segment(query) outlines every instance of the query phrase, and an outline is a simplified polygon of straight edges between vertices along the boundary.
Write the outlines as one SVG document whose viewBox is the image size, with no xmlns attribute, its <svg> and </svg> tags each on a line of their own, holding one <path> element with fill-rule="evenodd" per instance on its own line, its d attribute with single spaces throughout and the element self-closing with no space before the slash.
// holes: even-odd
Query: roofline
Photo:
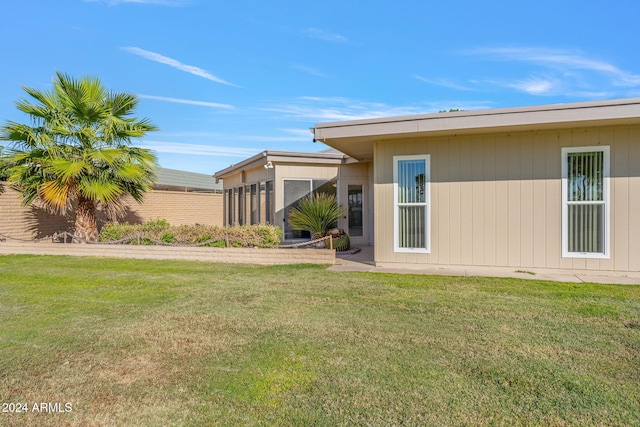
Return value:
<svg viewBox="0 0 640 427">
<path fill-rule="evenodd" d="M 509 132 L 554 130 L 581 127 L 640 124 L 640 98 L 624 99 L 524 107 L 441 113 L 324 123 L 317 124 L 312 130 L 315 139 L 361 161 L 373 161 L 373 146 L 375 141 L 397 140 L 402 139 Z"/>
<path fill-rule="evenodd" d="M 534 106 L 488 109 L 452 112 L 432 113 L 413 115 L 376 118 L 334 122 L 317 123 L 314 128 L 309 129 L 313 134 L 316 129 L 358 126 L 372 124 L 393 123 L 452 118 L 463 119 L 467 117 L 490 116 L 556 111 L 563 110 L 574 110 L 598 108 L 610 106 L 640 105 L 640 97 L 636 98 L 630 98 L 609 100 L 554 104 Z"/>
<path fill-rule="evenodd" d="M 341 163 L 345 161 L 347 156 L 341 153 L 305 152 L 280 151 L 270 150 L 265 150 L 238 163 L 221 170 L 214 173 L 213 177 L 217 180 L 222 178 L 244 168 L 258 166 L 269 161 L 300 163 L 318 163 L 320 159 L 328 163 Z"/>
</svg>

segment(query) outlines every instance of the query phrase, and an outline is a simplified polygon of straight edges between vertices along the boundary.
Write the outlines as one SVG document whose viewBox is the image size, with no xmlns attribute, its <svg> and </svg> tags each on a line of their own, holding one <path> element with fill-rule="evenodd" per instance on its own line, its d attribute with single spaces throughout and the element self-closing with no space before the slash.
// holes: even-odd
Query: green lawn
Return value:
<svg viewBox="0 0 640 427">
<path fill-rule="evenodd" d="M 230 425 L 377 425 L 640 425 L 640 287 L 480 278 L 330 272 L 319 266 L 258 267 L 187 262 L 27 256 L 0 256 L 0 402 L 25 402 L 31 412 L 33 403 L 71 403 L 71 413 L 0 413 L 0 425 L 58 426 L 63 425 L 119 426 Z"/>
</svg>

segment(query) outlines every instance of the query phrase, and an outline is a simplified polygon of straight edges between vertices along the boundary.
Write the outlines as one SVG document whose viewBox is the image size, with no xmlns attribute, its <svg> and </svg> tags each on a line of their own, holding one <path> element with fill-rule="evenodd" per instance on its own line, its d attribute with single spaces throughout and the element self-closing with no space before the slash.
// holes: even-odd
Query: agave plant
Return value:
<svg viewBox="0 0 640 427">
<path fill-rule="evenodd" d="M 343 215 L 343 206 L 337 203 L 335 196 L 324 193 L 313 194 L 313 193 L 300 201 L 298 205 L 290 212 L 289 222 L 292 228 L 296 230 L 310 231 L 313 239 L 324 237 L 327 233 Z"/>
</svg>

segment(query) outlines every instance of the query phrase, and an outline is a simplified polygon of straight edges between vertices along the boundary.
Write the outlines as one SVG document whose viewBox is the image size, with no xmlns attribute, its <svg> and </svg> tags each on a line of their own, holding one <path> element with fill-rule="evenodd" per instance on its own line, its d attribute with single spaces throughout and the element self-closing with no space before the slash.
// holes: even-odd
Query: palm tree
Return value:
<svg viewBox="0 0 640 427">
<path fill-rule="evenodd" d="M 12 145 L 8 160 L 8 183 L 21 192 L 24 206 L 29 205 L 37 200 L 52 211 L 63 213 L 75 205 L 75 235 L 90 242 L 97 240 L 96 208 L 100 205 L 111 215 L 122 212 L 124 196 L 130 195 L 140 203 L 145 192 L 150 190 L 155 179 L 156 158 L 152 152 L 132 145 L 132 139 L 144 136 L 147 132 L 158 130 L 148 119 L 131 117 L 139 101 L 134 94 L 108 91 L 97 78 L 84 77 L 79 79 L 57 72 L 51 92 L 22 87 L 35 102 L 20 100 L 16 102 L 17 108 L 31 117 L 31 125 L 7 121 L 0 129 L 0 140 L 10 141 Z"/>
</svg>

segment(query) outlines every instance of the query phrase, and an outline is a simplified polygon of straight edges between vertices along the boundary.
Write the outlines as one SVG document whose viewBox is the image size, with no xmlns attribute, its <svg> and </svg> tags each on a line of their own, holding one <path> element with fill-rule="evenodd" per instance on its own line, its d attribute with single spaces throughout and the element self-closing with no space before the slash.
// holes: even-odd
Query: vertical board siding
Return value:
<svg viewBox="0 0 640 427">
<path fill-rule="evenodd" d="M 484 203 L 482 207 L 484 215 L 483 251 L 484 259 L 483 265 L 489 266 L 496 265 L 496 243 L 498 226 L 496 216 L 496 175 L 496 161 L 495 138 L 491 136 L 487 136 L 483 138 L 483 151 L 484 159 L 483 163 L 484 169 L 483 171 Z"/>
<path fill-rule="evenodd" d="M 560 172 L 561 168 L 561 144 L 559 134 L 544 134 L 539 138 L 544 139 L 546 168 L 545 199 L 546 206 L 545 213 L 545 241 L 543 245 L 545 263 L 544 268 L 560 268 L 562 236 L 561 219 L 562 204 L 561 199 L 562 195 L 561 190 Z"/>
<path fill-rule="evenodd" d="M 432 242 L 432 252 L 437 255 L 439 264 L 446 264 L 450 263 L 450 242 L 451 226 L 449 175 L 449 143 L 445 140 L 441 140 L 437 143 L 438 148 L 432 159 L 432 189 L 437 189 L 437 198 L 432 196 L 432 204 L 433 210 L 438 212 L 438 222 L 432 221 L 432 224 L 438 224 L 438 227 L 432 227 L 438 229 L 438 234 Z M 433 177 L 438 177 L 438 182 L 435 183 Z"/>
<path fill-rule="evenodd" d="M 484 164 L 484 153 L 486 150 L 483 137 L 475 137 L 470 142 L 470 150 L 472 154 L 471 182 L 472 196 L 472 206 L 470 222 L 472 226 L 472 265 L 485 265 L 485 249 L 484 245 L 485 241 L 484 226 L 485 220 L 484 209 L 485 201 L 484 183 L 486 179 L 484 175 L 486 168 Z"/>
<path fill-rule="evenodd" d="M 625 139 L 629 145 L 628 153 L 629 177 L 629 189 L 628 198 L 629 202 L 628 209 L 629 222 L 628 235 L 628 263 L 630 271 L 640 271 L 640 150 L 637 146 L 640 142 L 640 127 L 628 129 L 625 135 Z M 616 135 L 621 135 L 617 132 Z"/>
<path fill-rule="evenodd" d="M 472 146 L 467 139 L 461 144 L 459 157 L 460 159 L 460 207 L 460 263 L 466 265 L 473 265 L 473 241 L 474 237 L 473 230 L 473 188 L 472 171 L 474 159 L 472 155 Z"/>
<path fill-rule="evenodd" d="M 461 247 L 462 243 L 461 222 L 461 180 L 460 143 L 458 139 L 454 139 L 449 142 L 449 168 L 448 172 L 449 178 L 448 184 L 450 195 L 450 230 L 449 234 L 450 238 L 450 250 L 449 255 L 451 264 L 461 264 Z M 432 163 L 438 160 L 432 159 Z"/>
<path fill-rule="evenodd" d="M 547 151 L 546 140 L 543 135 L 535 134 L 533 140 L 534 145 L 532 155 L 533 190 L 532 194 L 533 200 L 532 212 L 533 216 L 533 267 L 541 268 L 545 268 L 545 242 L 546 222 L 547 214 L 546 210 L 547 203 L 546 196 L 547 176 L 546 159 Z"/>
<path fill-rule="evenodd" d="M 387 264 L 454 265 L 608 270 L 623 271 L 640 271 L 640 151 L 640 126 L 591 128 L 465 136 L 438 137 L 374 143 L 375 173 L 374 181 L 376 263 Z M 592 146 L 607 145 L 611 147 L 610 221 L 611 259 L 562 258 L 562 236 L 561 151 L 563 147 Z M 393 252 L 393 156 L 431 154 L 431 254 L 406 254 Z"/>
<path fill-rule="evenodd" d="M 534 134 L 522 134 L 520 142 L 521 151 L 520 156 L 521 160 L 520 165 L 520 183 L 521 229 L 521 240 L 520 244 L 521 254 L 519 266 L 524 267 L 534 267 L 534 254 L 533 250 L 534 234 L 534 208 L 535 204 L 534 200 L 533 159 L 533 142 Z M 541 148 L 537 147 L 535 151 L 541 151 Z"/>
<path fill-rule="evenodd" d="M 613 265 L 607 265 L 608 269 L 629 270 L 629 243 L 630 215 L 629 206 L 630 196 L 629 185 L 630 181 L 629 176 L 630 169 L 629 164 L 629 153 L 628 129 L 617 129 L 616 131 L 607 133 L 607 139 L 614 141 L 611 145 L 611 166 L 610 171 L 611 175 L 610 198 L 613 203 L 610 211 L 611 219 L 611 250 L 613 257 L 609 260 L 601 261 L 613 261 Z M 635 217 L 640 220 L 640 212 L 636 211 Z M 605 266 L 600 265 L 601 269 Z"/>
<path fill-rule="evenodd" d="M 503 135 L 501 138 L 507 139 L 506 149 L 508 154 L 508 213 L 507 223 L 503 226 L 508 229 L 508 266 L 517 267 L 521 266 L 521 234 L 522 230 L 521 225 L 521 160 L 521 135 Z"/>
<path fill-rule="evenodd" d="M 509 172 L 508 141 L 504 138 L 496 137 L 495 152 L 496 150 L 496 265 L 504 266 L 508 265 L 509 255 L 509 231 L 507 226 L 508 222 L 509 204 L 508 192 L 509 184 Z"/>
</svg>

